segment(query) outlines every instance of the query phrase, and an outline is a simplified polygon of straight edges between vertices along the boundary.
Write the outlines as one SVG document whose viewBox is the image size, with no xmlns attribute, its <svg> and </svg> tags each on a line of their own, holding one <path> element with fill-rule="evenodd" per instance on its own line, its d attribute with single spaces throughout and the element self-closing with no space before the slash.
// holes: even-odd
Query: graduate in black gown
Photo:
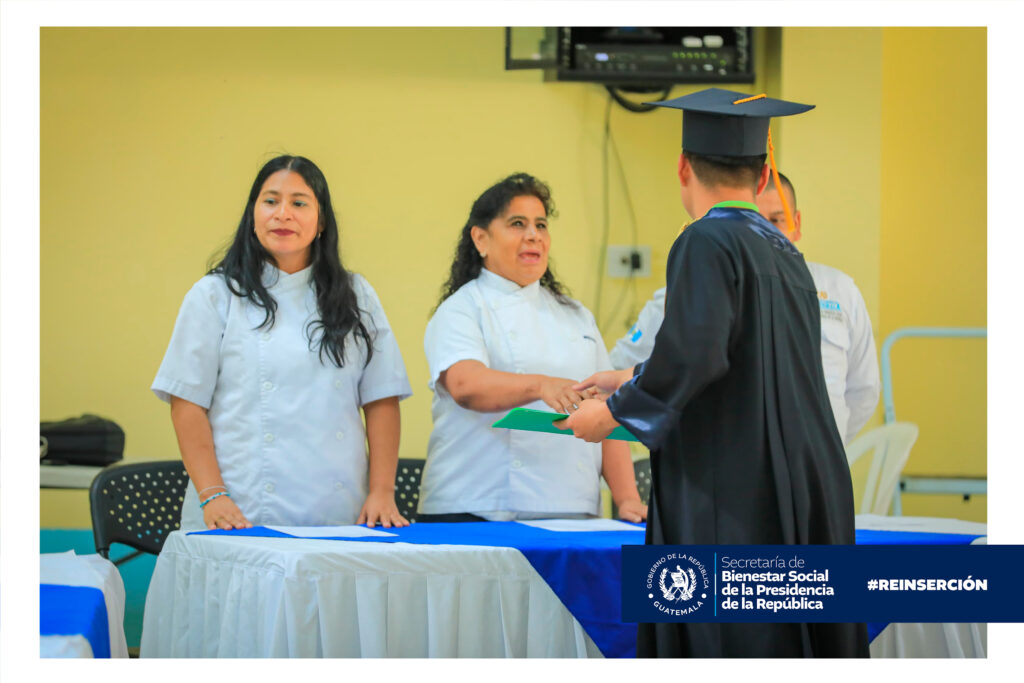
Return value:
<svg viewBox="0 0 1024 683">
<path fill-rule="evenodd" d="M 598 442 L 620 423 L 650 449 L 653 480 L 646 537 L 647 544 L 851 544 L 855 543 L 853 488 L 844 449 L 830 407 L 821 363 L 819 307 L 816 288 L 801 254 L 781 232 L 759 214 L 753 200 L 770 179 L 765 154 L 769 117 L 800 113 L 813 107 L 714 88 L 655 104 L 684 110 L 683 149 L 678 168 L 683 203 L 690 216 L 701 216 L 676 239 L 668 257 L 665 319 L 648 360 L 632 369 L 597 374 L 576 387 L 596 386 L 611 394 L 605 401 L 588 399 L 563 423 L 579 437 Z M 637 655 L 643 657 L 826 657 L 869 656 L 865 624 L 660 623 L 639 625 Z"/>
</svg>

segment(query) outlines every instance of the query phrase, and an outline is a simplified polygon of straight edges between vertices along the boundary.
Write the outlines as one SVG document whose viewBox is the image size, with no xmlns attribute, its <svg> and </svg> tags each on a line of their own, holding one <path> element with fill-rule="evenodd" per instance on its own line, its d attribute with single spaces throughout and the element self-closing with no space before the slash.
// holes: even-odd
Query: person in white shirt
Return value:
<svg viewBox="0 0 1024 683">
<path fill-rule="evenodd" d="M 558 435 L 491 428 L 494 422 L 515 406 L 571 413 L 585 396 L 571 389 L 572 385 L 597 371 L 611 368 L 595 319 L 580 303 L 568 297 L 547 264 L 551 238 L 547 225 L 554 208 L 547 185 L 526 174 L 515 174 L 492 186 L 476 200 L 460 236 L 449 279 L 443 287 L 441 301 L 426 329 L 424 344 L 430 371 L 433 425 L 421 489 L 418 521 L 433 522 L 599 516 L 600 512 L 600 477 L 603 473 L 622 518 L 636 522 L 646 518 L 646 507 L 638 495 L 629 449 L 621 440 L 591 444 Z"/>
<path fill-rule="evenodd" d="M 338 231 L 327 183 L 320 169 L 305 157 L 281 156 L 266 163 L 257 175 L 233 241 L 222 260 L 185 295 L 166 354 L 151 389 L 171 406 L 171 417 L 190 482 L 182 510 L 181 528 L 241 528 L 259 524 L 307 526 L 361 523 L 402 526 L 406 524 L 393 499 L 400 426 L 399 400 L 412 395 L 402 358 L 376 294 L 363 277 L 345 270 L 338 255 Z"/>
<path fill-rule="evenodd" d="M 835 268 L 808 261 L 807 265 L 818 290 L 821 324 L 821 348 L 823 368 L 830 401 L 840 435 L 845 445 L 852 441 L 875 411 L 880 393 L 880 382 L 878 361 L 871 323 L 863 297 L 850 276 Z M 785 233 L 785 221 L 781 198 L 774 185 L 770 183 L 756 201 L 762 215 Z M 795 232 L 789 237 L 795 244 L 801 237 L 801 214 L 797 207 L 794 185 L 780 172 L 779 179 L 794 214 Z"/>
<path fill-rule="evenodd" d="M 664 314 L 666 287 L 662 287 L 654 292 L 651 299 L 646 302 L 634 324 L 625 335 L 618 340 L 609 355 L 612 368 L 619 370 L 637 365 L 648 358 L 654 345 L 654 338 L 664 319 Z"/>
<path fill-rule="evenodd" d="M 880 384 L 878 362 L 871 324 L 863 298 L 852 278 L 835 268 L 812 262 L 806 263 L 818 290 L 821 321 L 821 349 L 823 368 L 830 401 L 837 427 L 845 445 L 852 441 L 874 413 L 880 395 Z M 635 325 L 616 344 L 610 355 L 613 368 L 618 369 L 635 366 L 649 357 L 658 330 L 664 318 L 665 288 L 660 288 L 644 307 Z M 784 208 L 773 183 L 769 183 L 764 192 L 757 196 L 757 204 L 761 214 L 786 234 Z M 796 208 L 795 190 L 790 180 L 780 172 L 779 177 L 793 212 L 795 232 L 789 237 L 795 244 L 801 237 L 801 213 Z"/>
</svg>

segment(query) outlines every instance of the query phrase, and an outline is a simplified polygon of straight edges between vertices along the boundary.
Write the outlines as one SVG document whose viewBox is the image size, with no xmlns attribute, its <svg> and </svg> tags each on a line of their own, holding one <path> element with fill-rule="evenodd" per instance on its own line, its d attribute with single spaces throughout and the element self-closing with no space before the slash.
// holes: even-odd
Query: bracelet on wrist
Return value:
<svg viewBox="0 0 1024 683">
<path fill-rule="evenodd" d="M 230 497 L 230 495 L 226 490 L 221 492 L 215 493 L 199 504 L 199 508 L 202 509 L 209 503 L 213 500 L 219 497 L 224 496 Z"/>
<path fill-rule="evenodd" d="M 198 492 L 199 497 L 200 496 L 207 491 L 218 489 L 222 489 L 227 490 L 225 486 L 221 485 L 217 485 L 213 486 L 210 486 L 203 489 Z"/>
</svg>

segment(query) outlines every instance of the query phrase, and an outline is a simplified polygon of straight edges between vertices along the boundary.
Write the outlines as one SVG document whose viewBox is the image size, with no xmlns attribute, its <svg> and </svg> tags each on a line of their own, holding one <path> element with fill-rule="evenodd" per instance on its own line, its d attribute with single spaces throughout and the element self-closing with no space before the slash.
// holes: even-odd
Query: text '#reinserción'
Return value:
<svg viewBox="0 0 1024 683">
<path fill-rule="evenodd" d="M 965 579 L 877 579 L 877 586 L 869 586 L 869 590 L 907 591 L 988 591 L 987 579 L 974 579 L 969 576 Z"/>
</svg>

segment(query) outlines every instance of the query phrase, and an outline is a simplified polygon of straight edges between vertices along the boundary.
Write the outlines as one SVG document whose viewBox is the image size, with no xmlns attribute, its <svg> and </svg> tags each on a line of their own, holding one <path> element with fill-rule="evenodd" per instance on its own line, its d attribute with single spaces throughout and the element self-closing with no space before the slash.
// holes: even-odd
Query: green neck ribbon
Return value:
<svg viewBox="0 0 1024 683">
<path fill-rule="evenodd" d="M 727 201 L 723 201 L 716 204 L 711 207 L 712 209 L 717 208 L 740 208 L 752 210 L 759 213 L 759 209 L 756 204 L 749 202 L 738 200 L 729 200 Z"/>
</svg>

